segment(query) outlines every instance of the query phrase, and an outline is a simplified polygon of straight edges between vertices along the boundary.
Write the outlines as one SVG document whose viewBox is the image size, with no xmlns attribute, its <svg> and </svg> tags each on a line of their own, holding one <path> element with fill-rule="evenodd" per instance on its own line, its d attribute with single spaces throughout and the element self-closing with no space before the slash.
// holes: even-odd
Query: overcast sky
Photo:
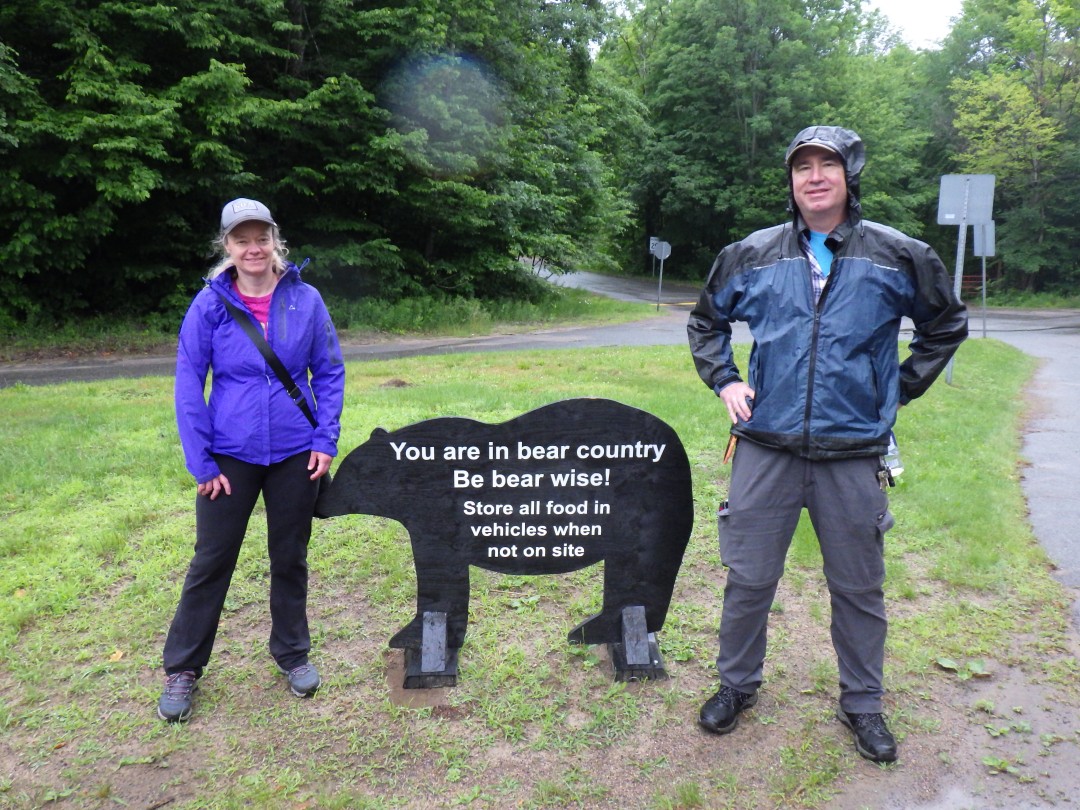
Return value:
<svg viewBox="0 0 1080 810">
<path fill-rule="evenodd" d="M 951 27 L 951 18 L 959 16 L 961 10 L 962 0 L 869 0 L 868 5 L 882 11 L 890 20 L 894 27 L 900 30 L 906 41 L 914 48 L 932 48 L 947 35 Z"/>
</svg>

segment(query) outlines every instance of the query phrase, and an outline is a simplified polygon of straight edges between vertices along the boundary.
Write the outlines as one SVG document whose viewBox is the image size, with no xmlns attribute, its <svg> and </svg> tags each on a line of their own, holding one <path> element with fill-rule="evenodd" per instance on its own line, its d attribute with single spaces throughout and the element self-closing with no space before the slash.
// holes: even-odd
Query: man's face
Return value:
<svg viewBox="0 0 1080 810">
<path fill-rule="evenodd" d="M 791 161 L 792 188 L 795 202 L 803 218 L 812 229 L 824 232 L 836 227 L 846 219 L 848 198 L 844 164 L 836 153 L 818 146 L 806 146 L 797 151 Z"/>
</svg>

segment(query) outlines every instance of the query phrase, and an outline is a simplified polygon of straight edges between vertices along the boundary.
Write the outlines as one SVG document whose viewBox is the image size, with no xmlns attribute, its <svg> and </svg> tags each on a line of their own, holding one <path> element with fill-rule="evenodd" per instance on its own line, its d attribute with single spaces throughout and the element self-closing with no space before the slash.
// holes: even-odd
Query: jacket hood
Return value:
<svg viewBox="0 0 1080 810">
<path fill-rule="evenodd" d="M 818 146 L 836 153 L 844 163 L 847 188 L 849 210 L 856 215 L 861 215 L 860 192 L 860 176 L 865 163 L 865 147 L 859 135 L 854 131 L 840 127 L 819 125 L 805 128 L 797 134 L 788 147 L 785 154 L 785 164 L 788 171 L 789 191 L 789 210 L 793 212 L 797 211 L 791 184 L 791 160 L 796 151 L 805 146 Z"/>
</svg>

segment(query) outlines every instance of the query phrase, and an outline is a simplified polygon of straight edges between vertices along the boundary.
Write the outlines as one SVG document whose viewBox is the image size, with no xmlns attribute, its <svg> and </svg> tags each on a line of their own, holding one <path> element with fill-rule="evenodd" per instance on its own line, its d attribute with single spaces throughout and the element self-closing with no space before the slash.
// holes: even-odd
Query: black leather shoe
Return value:
<svg viewBox="0 0 1080 810">
<path fill-rule="evenodd" d="M 717 734 L 725 734 L 731 732 L 737 726 L 739 713 L 746 709 L 755 705 L 758 699 L 757 693 L 748 694 L 727 686 L 722 686 L 719 691 L 704 704 L 699 714 L 699 725 L 708 731 Z"/>
<path fill-rule="evenodd" d="M 894 762 L 897 758 L 897 746 L 894 738 L 887 728 L 883 715 L 879 713 L 848 713 L 838 709 L 837 714 L 838 719 L 853 732 L 856 748 L 859 754 L 868 760 L 879 763 Z"/>
</svg>

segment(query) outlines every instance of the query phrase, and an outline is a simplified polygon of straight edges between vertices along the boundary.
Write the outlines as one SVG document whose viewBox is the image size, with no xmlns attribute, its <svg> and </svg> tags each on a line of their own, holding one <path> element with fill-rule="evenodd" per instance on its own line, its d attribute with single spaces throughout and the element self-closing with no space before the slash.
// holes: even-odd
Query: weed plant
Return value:
<svg viewBox="0 0 1080 810">
<path fill-rule="evenodd" d="M 492 300 L 439 296 L 405 299 L 393 302 L 368 297 L 354 301 L 331 299 L 328 304 L 337 328 L 347 334 L 376 332 L 399 335 L 410 334 L 433 334 L 464 335 L 487 334 L 497 329 L 511 331 L 566 322 L 578 324 L 615 322 L 646 317 L 655 309 L 643 303 L 622 302 L 573 288 L 543 287 L 533 300 L 504 299 Z"/>
<path fill-rule="evenodd" d="M 194 485 L 185 470 L 173 423 L 170 379 L 157 378 L 0 389 L 0 661 L 0 807 L 73 806 L 400 808 L 405 807 L 819 807 L 864 765 L 832 718 L 836 677 L 828 636 L 827 598 L 814 537 L 805 522 L 799 529 L 771 621 L 771 646 L 762 701 L 723 744 L 695 728 L 698 706 L 716 686 L 712 665 L 724 577 L 716 545 L 714 511 L 728 480 L 721 458 L 728 431 L 718 400 L 699 382 L 684 347 L 618 348 L 412 358 L 349 365 L 341 447 L 343 455 L 377 427 L 395 429 L 423 419 L 453 414 L 498 423 L 555 400 L 582 396 L 611 398 L 653 413 L 676 429 L 692 461 L 696 523 L 660 642 L 671 679 L 643 684 L 615 683 L 605 649 L 568 645 L 566 632 L 601 606 L 602 567 L 551 577 L 506 576 L 473 569 L 469 634 L 460 655 L 460 684 L 416 704 L 400 695 L 400 652 L 386 649 L 387 639 L 415 610 L 415 582 L 407 533 L 397 522 L 362 515 L 316 522 L 310 553 L 313 655 L 326 684 L 312 701 L 292 700 L 266 652 L 268 621 L 264 515 L 256 510 L 227 601 L 218 640 L 189 724 L 168 726 L 156 718 L 161 648 L 192 551 Z M 954 682 L 933 661 L 982 656 L 1000 666 L 1030 666 L 1062 681 L 1077 668 L 1064 647 L 1066 601 L 1028 527 L 1018 477 L 1022 404 L 1017 392 L 1033 372 L 1031 359 L 996 341 L 978 340 L 961 347 L 952 386 L 940 380 L 925 397 L 901 411 L 897 432 L 907 471 L 890 495 L 897 524 L 887 538 L 888 594 L 892 619 L 887 666 L 890 712 L 901 740 L 929 735 L 942 708 L 931 696 Z"/>
</svg>

